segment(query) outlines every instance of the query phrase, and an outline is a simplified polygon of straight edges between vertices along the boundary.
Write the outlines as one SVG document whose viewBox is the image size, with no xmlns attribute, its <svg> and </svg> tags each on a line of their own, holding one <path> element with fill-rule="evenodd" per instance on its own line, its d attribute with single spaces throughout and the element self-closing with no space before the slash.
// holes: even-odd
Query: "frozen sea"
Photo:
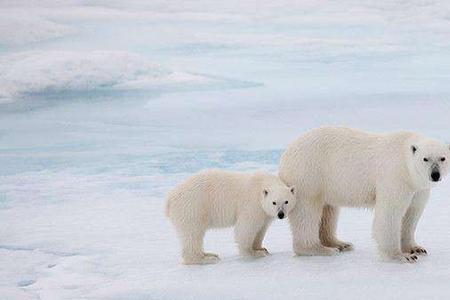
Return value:
<svg viewBox="0 0 450 300">
<path fill-rule="evenodd" d="M 281 221 L 274 222 L 264 242 L 273 255 L 263 259 L 248 260 L 238 257 L 231 229 L 208 232 L 205 249 L 218 253 L 223 260 L 215 266 L 181 266 L 175 232 L 164 216 L 164 196 L 169 189 L 194 172 L 211 167 L 248 171 L 262 169 L 276 173 L 279 157 L 289 142 L 306 130 L 323 125 L 344 125 L 380 132 L 404 129 L 416 131 L 450 142 L 450 2 L 442 0 L 383 1 L 207 1 L 117 1 L 60 1 L 6 0 L 0 2 L 0 300 L 71 300 L 308 299 L 445 299 L 450 297 L 450 182 L 444 182 L 434 190 L 418 229 L 417 238 L 431 253 L 414 265 L 381 262 L 371 235 L 371 211 L 344 208 L 339 225 L 339 238 L 355 243 L 355 251 L 332 257 L 293 257 L 288 223 Z"/>
</svg>

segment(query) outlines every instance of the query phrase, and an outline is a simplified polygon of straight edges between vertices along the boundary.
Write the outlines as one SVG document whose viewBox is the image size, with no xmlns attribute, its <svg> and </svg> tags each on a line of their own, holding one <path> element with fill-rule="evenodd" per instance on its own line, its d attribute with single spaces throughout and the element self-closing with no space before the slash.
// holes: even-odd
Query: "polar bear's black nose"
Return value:
<svg viewBox="0 0 450 300">
<path fill-rule="evenodd" d="M 431 173 L 431 177 L 432 181 L 436 182 L 440 180 L 440 173 L 438 171 L 434 171 Z"/>
<path fill-rule="evenodd" d="M 283 211 L 279 211 L 281 212 L 278 212 L 278 217 L 279 219 L 283 219 L 285 216 L 284 212 Z"/>
</svg>

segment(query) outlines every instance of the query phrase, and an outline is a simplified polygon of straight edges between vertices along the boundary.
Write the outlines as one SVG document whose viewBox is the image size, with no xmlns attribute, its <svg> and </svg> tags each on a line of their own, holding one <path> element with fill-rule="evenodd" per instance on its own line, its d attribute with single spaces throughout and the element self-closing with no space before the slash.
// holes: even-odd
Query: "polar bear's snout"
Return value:
<svg viewBox="0 0 450 300">
<path fill-rule="evenodd" d="M 441 180 L 441 176 L 439 168 L 440 167 L 436 164 L 432 166 L 431 171 L 430 177 L 433 182 L 437 182 Z"/>
<path fill-rule="evenodd" d="M 279 219 L 283 219 L 285 218 L 287 214 L 286 211 L 289 212 L 289 208 L 288 207 L 289 201 L 284 201 L 284 202 L 279 208 L 277 212 L 277 216 Z"/>
<path fill-rule="evenodd" d="M 431 139 L 422 138 L 422 142 L 417 141 L 411 148 L 413 154 L 409 156 L 408 162 L 412 177 L 416 182 L 417 186 L 421 188 L 426 187 L 430 187 L 434 184 L 443 180 L 443 178 L 447 175 L 450 166 L 447 159 L 449 154 L 450 147 L 447 145 Z"/>
</svg>

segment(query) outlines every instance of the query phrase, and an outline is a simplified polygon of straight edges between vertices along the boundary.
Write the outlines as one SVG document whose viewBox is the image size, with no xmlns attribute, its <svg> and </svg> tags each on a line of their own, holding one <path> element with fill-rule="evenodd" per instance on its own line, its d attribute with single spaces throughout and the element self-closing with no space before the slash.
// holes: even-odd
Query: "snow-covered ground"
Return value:
<svg viewBox="0 0 450 300">
<path fill-rule="evenodd" d="M 450 217 L 450 181 L 444 182 L 434 192 L 418 229 L 418 239 L 431 253 L 414 265 L 380 262 L 371 235 L 371 211 L 351 209 L 343 210 L 338 236 L 355 244 L 355 251 L 334 257 L 293 257 L 288 223 L 277 220 L 270 229 L 264 244 L 273 254 L 265 259 L 247 260 L 238 257 L 231 230 L 212 231 L 206 237 L 206 249 L 221 254 L 221 264 L 206 266 L 184 266 L 179 263 L 178 245 L 174 231 L 164 216 L 164 196 L 169 189 L 194 172 L 210 167 L 244 170 L 264 169 L 275 172 L 282 149 L 304 130 L 326 124 L 347 125 L 375 131 L 415 130 L 450 142 L 450 3 L 444 0 L 382 1 L 162 1 L 101 1 L 1 1 L 0 5 L 0 300 L 57 299 L 185 300 L 190 299 L 399 299 L 444 299 L 450 297 Z"/>
</svg>

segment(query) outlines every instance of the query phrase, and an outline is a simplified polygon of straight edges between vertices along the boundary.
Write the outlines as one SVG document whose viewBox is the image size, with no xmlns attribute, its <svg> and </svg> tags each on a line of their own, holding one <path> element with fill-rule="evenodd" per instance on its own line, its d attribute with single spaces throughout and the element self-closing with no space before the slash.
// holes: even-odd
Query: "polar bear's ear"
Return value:
<svg viewBox="0 0 450 300">
<path fill-rule="evenodd" d="M 414 155 L 417 150 L 418 149 L 416 145 L 412 145 L 411 148 L 412 153 L 413 153 Z"/>
<path fill-rule="evenodd" d="M 268 192 L 265 188 L 263 191 L 264 196 L 267 196 L 268 194 Z"/>
<path fill-rule="evenodd" d="M 295 194 L 295 187 L 291 187 L 290 190 L 291 193 L 294 194 Z"/>
</svg>

